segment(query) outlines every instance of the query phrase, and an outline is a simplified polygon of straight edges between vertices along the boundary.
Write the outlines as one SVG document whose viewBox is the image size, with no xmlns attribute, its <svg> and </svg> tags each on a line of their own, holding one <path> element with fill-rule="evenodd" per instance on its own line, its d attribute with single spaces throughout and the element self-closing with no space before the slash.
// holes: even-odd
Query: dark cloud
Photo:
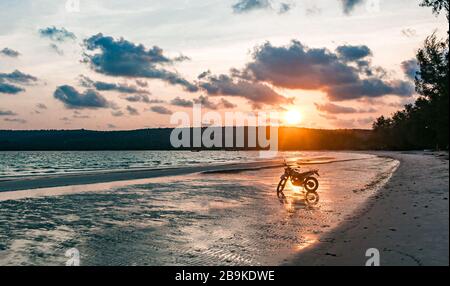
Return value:
<svg viewBox="0 0 450 286">
<path fill-rule="evenodd" d="M 127 106 L 126 108 L 130 116 L 131 115 L 135 116 L 139 115 L 139 113 L 137 109 L 130 106 Z"/>
<path fill-rule="evenodd" d="M 167 70 L 165 66 L 174 64 L 175 62 L 185 60 L 187 57 L 180 57 L 172 59 L 165 56 L 162 49 L 156 46 L 148 49 L 142 45 L 138 45 L 123 39 L 115 40 L 114 38 L 106 36 L 100 33 L 85 40 L 84 44 L 87 52 L 93 52 L 90 54 L 85 52 L 84 61 L 90 64 L 90 67 L 97 72 L 108 75 L 141 78 L 160 79 L 173 85 L 179 85 L 189 92 L 196 92 L 198 87 L 174 72 Z"/>
<path fill-rule="evenodd" d="M 339 55 L 340 55 L 341 59 L 349 61 L 355 61 L 360 60 L 371 55 L 372 55 L 371 51 L 367 46 L 363 45 L 359 46 L 344 45 L 343 46 L 339 46 L 336 50 Z"/>
<path fill-rule="evenodd" d="M 346 14 L 350 14 L 356 6 L 361 4 L 366 0 L 340 0 L 340 1 L 342 4 L 344 13 Z"/>
<path fill-rule="evenodd" d="M 150 109 L 151 111 L 159 114 L 168 115 L 172 114 L 172 111 L 163 106 L 154 106 L 150 107 Z"/>
<path fill-rule="evenodd" d="M 75 34 L 66 30 L 65 28 L 57 28 L 55 26 L 49 27 L 42 29 L 38 30 L 41 37 L 50 39 L 50 40 L 58 42 L 64 42 L 68 40 L 75 40 L 76 38 Z"/>
<path fill-rule="evenodd" d="M 279 9 L 278 12 L 279 14 L 283 14 L 289 12 L 292 8 L 293 5 L 288 3 L 280 3 Z"/>
<path fill-rule="evenodd" d="M 0 109 L 0 116 L 15 116 L 18 114 L 14 112 L 9 110 L 4 110 Z"/>
<path fill-rule="evenodd" d="M 205 96 L 201 96 L 198 98 L 193 100 L 193 103 L 202 105 L 202 107 L 209 109 L 215 110 L 219 108 L 219 105 L 209 99 L 209 97 Z"/>
<path fill-rule="evenodd" d="M 37 78 L 31 75 L 23 73 L 18 70 L 13 71 L 15 72 L 9 73 L 0 73 L 0 83 L 3 79 L 4 80 L 14 83 L 23 84 L 29 84 L 37 81 Z"/>
<path fill-rule="evenodd" d="M 244 13 L 249 12 L 255 10 L 272 8 L 269 0 L 239 0 L 239 2 L 238 2 L 232 6 L 234 13 Z"/>
<path fill-rule="evenodd" d="M 113 83 L 109 83 L 100 81 L 94 81 L 89 78 L 85 76 L 80 76 L 80 83 L 83 87 L 90 88 L 94 88 L 98 91 L 116 91 L 121 93 L 130 94 L 140 94 L 142 95 L 147 94 L 151 94 L 147 90 L 141 89 L 135 86 L 131 85 Z"/>
<path fill-rule="evenodd" d="M 131 95 L 124 98 L 126 100 L 130 102 L 139 102 L 148 103 L 152 103 L 152 101 L 149 97 L 148 95 L 144 94 L 138 94 L 134 95 Z"/>
<path fill-rule="evenodd" d="M 86 90 L 85 92 L 81 93 L 71 86 L 64 85 L 57 88 L 54 93 L 54 97 L 64 103 L 67 108 L 74 109 L 93 108 L 91 109 L 102 108 L 108 108 L 114 105 L 96 91 L 91 89 Z"/>
<path fill-rule="evenodd" d="M 223 98 L 218 102 L 211 101 L 209 97 L 205 96 L 200 96 L 200 97 L 192 100 L 188 100 L 178 97 L 174 98 L 170 103 L 175 106 L 186 107 L 191 107 L 195 104 L 200 104 L 205 108 L 215 110 L 221 108 L 229 109 L 230 108 L 234 108 L 237 106 L 236 105 L 227 100 Z"/>
<path fill-rule="evenodd" d="M 8 57 L 17 58 L 20 54 L 20 53 L 16 51 L 6 47 L 1 50 L 0 51 L 0 55 L 6 56 Z"/>
<path fill-rule="evenodd" d="M 256 48 L 253 54 L 253 61 L 247 64 L 246 68 L 240 72 L 240 76 L 256 82 L 266 82 L 280 88 L 311 90 L 321 90 L 327 93 L 329 98 L 336 101 L 366 97 L 377 97 L 387 95 L 408 96 L 412 95 L 414 88 L 411 83 L 397 80 L 390 80 L 380 77 L 379 67 L 371 67 L 370 61 L 360 61 L 356 64 L 349 62 L 349 58 L 356 59 L 366 57 L 371 54 L 370 49 L 364 46 L 357 47 L 351 46 L 341 47 L 341 52 L 332 52 L 325 48 L 309 48 L 297 41 L 292 41 L 289 46 L 276 47 L 268 43 Z"/>
<path fill-rule="evenodd" d="M 236 96 L 248 99 L 252 104 L 257 105 L 265 104 L 270 105 L 288 104 L 292 103 L 292 100 L 284 97 L 276 92 L 266 84 L 247 80 L 240 78 L 235 78 L 225 75 L 213 76 L 211 75 L 199 83 L 199 86 L 212 96 Z"/>
<path fill-rule="evenodd" d="M 158 104 L 165 103 L 165 102 L 164 100 L 156 99 L 149 99 L 151 100 L 147 103 L 152 104 Z"/>
<path fill-rule="evenodd" d="M 327 90 L 328 96 L 330 100 L 339 101 L 344 100 L 357 99 L 361 97 L 380 97 L 385 95 L 410 96 L 414 93 L 415 88 L 410 82 L 406 82 L 397 80 L 388 82 L 378 79 L 370 78 L 372 79 L 365 79 L 354 83 L 339 85 Z"/>
<path fill-rule="evenodd" d="M 28 74 L 23 73 L 17 70 L 13 71 L 15 72 L 9 73 L 0 73 L 0 93 L 11 94 L 16 94 L 26 90 L 25 89 L 16 85 L 16 84 L 27 85 L 37 81 L 37 78 Z"/>
<path fill-rule="evenodd" d="M 107 124 L 107 126 L 109 129 L 113 129 L 117 128 L 117 126 L 113 124 Z"/>
<path fill-rule="evenodd" d="M 418 76 L 417 72 L 418 73 L 420 71 L 420 67 L 417 60 L 413 58 L 414 59 L 407 60 L 402 62 L 401 65 L 402 68 L 406 76 L 410 79 L 415 80 L 416 76 Z"/>
<path fill-rule="evenodd" d="M 21 92 L 25 90 L 24 89 L 20 87 L 10 84 L 6 83 L 2 83 L 0 79 L 0 93 L 9 94 L 16 94 Z"/>
<path fill-rule="evenodd" d="M 193 102 L 192 100 L 188 100 L 178 97 L 177 97 L 170 101 L 170 103 L 171 105 L 183 107 L 191 107 L 193 106 Z"/>
</svg>

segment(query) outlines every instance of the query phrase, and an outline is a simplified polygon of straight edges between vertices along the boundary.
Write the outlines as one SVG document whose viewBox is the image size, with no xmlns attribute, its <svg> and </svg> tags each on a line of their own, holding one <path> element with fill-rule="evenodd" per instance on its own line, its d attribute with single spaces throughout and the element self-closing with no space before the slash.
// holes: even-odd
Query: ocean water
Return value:
<svg viewBox="0 0 450 286">
<path fill-rule="evenodd" d="M 300 190 L 288 185 L 283 199 L 276 196 L 276 186 L 284 169 L 280 168 L 211 174 L 199 173 L 181 176 L 148 179 L 128 182 L 115 182 L 72 187 L 64 187 L 24 191 L 16 199 L 5 193 L 0 193 L 0 265 L 65 265 L 68 259 L 65 255 L 67 250 L 75 248 L 80 252 L 80 265 L 276 265 L 285 262 L 322 239 L 322 235 L 332 230 L 357 212 L 364 204 L 389 178 L 399 163 L 394 160 L 365 154 L 330 152 L 294 152 L 281 155 L 293 162 L 300 160 L 306 164 L 301 169 L 316 168 L 320 170 L 319 204 L 309 205 Z M 233 162 L 258 160 L 256 151 L 249 157 L 242 153 L 216 154 L 207 152 L 195 153 L 186 152 L 185 159 L 194 162 L 215 162 L 214 158 L 234 157 Z M 116 154 L 120 158 L 135 156 L 128 154 Z M 69 163 L 68 169 L 75 170 Z"/>
<path fill-rule="evenodd" d="M 194 152 L 184 151 L 24 151 L 15 151 L 0 152 L 0 179 L 8 177 L 33 176 L 44 175 L 66 174 L 107 171 L 116 170 L 125 170 L 147 168 L 162 168 L 237 163 L 264 160 L 259 157 L 259 152 L 251 151 L 239 151 L 235 152 L 215 151 Z M 279 152 L 276 158 L 296 158 L 308 161 L 352 159 L 361 157 L 362 155 L 347 153 L 299 152 Z"/>
</svg>

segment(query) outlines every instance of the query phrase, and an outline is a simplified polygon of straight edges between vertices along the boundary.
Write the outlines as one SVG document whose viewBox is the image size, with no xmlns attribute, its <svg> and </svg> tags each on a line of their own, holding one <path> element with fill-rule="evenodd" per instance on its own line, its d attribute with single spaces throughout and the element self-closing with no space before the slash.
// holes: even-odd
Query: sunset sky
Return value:
<svg viewBox="0 0 450 286">
<path fill-rule="evenodd" d="M 412 76 L 416 67 L 414 56 L 426 37 L 436 31 L 443 38 L 448 25 L 444 15 L 434 16 L 429 8 L 419 7 L 419 0 L 207 0 L 139 0 L 79 0 L 79 11 L 64 0 L 1 0 L 0 5 L 0 129 L 72 129 L 119 130 L 170 126 L 170 115 L 177 111 L 191 112 L 192 103 L 202 103 L 205 110 L 254 112 L 260 110 L 285 112 L 296 109 L 303 119 L 298 126 L 316 128 L 369 128 L 376 117 L 390 114 L 415 98 Z"/>
</svg>

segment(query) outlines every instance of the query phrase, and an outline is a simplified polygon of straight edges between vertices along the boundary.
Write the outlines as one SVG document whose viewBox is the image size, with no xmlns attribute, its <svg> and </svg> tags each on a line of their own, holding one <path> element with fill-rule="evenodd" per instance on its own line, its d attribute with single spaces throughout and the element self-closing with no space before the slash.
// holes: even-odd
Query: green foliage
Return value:
<svg viewBox="0 0 450 286">
<path fill-rule="evenodd" d="M 380 117 L 374 122 L 373 127 L 375 134 L 374 140 L 379 147 L 393 149 L 421 149 L 425 148 L 448 149 L 449 125 L 449 118 L 448 114 L 449 110 L 449 70 L 448 66 L 449 54 L 449 40 L 438 39 L 434 33 L 425 40 L 424 45 L 418 52 L 416 56 L 419 68 L 415 78 L 416 91 L 420 96 L 416 101 L 414 105 L 406 105 L 404 109 L 395 113 L 391 118 Z M 435 14 L 438 14 L 444 8 L 447 12 L 447 20 L 449 7 L 448 1 L 430 0 L 424 0 L 421 6 L 425 6 L 432 7 Z"/>
</svg>

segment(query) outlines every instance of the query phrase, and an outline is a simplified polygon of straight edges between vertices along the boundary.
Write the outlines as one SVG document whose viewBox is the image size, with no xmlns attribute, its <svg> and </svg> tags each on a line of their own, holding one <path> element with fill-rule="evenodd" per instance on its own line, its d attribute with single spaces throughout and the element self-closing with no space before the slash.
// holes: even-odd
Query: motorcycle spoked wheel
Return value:
<svg viewBox="0 0 450 286">
<path fill-rule="evenodd" d="M 304 187 L 307 192 L 313 192 L 317 191 L 318 187 L 319 187 L 319 183 L 317 179 L 313 177 L 308 177 L 306 180 L 305 178 Z"/>
<path fill-rule="evenodd" d="M 308 205 L 315 205 L 319 202 L 320 198 L 318 193 L 314 191 L 308 191 L 305 196 L 305 200 Z"/>
<path fill-rule="evenodd" d="M 286 185 L 287 181 L 287 179 L 281 179 L 278 185 L 277 190 L 277 194 L 282 193 Z"/>
</svg>

